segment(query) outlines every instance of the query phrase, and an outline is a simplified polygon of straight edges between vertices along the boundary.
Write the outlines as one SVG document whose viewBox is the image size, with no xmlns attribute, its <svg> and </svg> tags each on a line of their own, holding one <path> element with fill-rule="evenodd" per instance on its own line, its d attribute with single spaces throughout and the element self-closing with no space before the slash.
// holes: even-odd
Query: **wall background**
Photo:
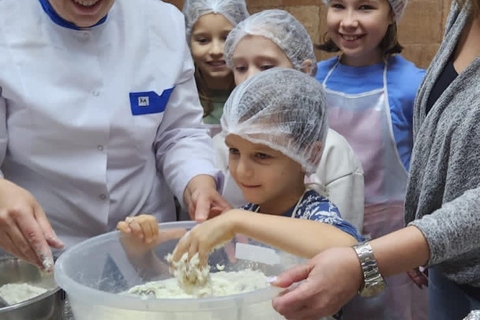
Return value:
<svg viewBox="0 0 480 320">
<path fill-rule="evenodd" d="M 418 66 L 424 68 L 428 67 L 430 62 L 438 48 L 442 40 L 444 27 L 449 11 L 451 0 L 410 0 L 404 16 L 399 25 L 399 38 L 400 42 L 405 48 L 402 54 L 405 58 L 412 61 Z M 246 0 L 248 7 L 250 13 L 255 13 L 261 10 L 275 8 L 287 10 L 299 20 L 307 29 L 314 43 L 320 43 L 326 30 L 325 25 L 325 20 L 326 8 L 321 0 Z M 184 0 L 163 0 L 172 3 L 180 9 L 182 8 Z M 329 54 L 316 50 L 318 60 L 329 58 Z"/>
</svg>

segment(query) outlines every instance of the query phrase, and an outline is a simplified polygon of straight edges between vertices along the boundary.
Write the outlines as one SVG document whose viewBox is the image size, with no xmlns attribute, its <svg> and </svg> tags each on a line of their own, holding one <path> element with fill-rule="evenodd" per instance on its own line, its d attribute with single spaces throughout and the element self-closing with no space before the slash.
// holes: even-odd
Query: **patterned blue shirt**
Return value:
<svg viewBox="0 0 480 320">
<path fill-rule="evenodd" d="M 337 228 L 351 235 L 359 242 L 364 240 L 353 225 L 343 219 L 337 207 L 326 198 L 322 196 L 314 190 L 307 190 L 299 200 L 297 204 L 282 215 L 282 216 L 291 217 L 299 219 L 304 219 L 321 222 L 332 225 Z M 256 212 L 259 210 L 259 205 L 248 203 L 241 209 Z"/>
</svg>

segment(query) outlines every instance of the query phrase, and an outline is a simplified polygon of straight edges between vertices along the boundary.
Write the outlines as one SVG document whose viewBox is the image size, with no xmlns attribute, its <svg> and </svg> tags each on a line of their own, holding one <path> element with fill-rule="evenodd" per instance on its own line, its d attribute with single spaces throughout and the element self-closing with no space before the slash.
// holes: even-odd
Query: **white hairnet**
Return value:
<svg viewBox="0 0 480 320">
<path fill-rule="evenodd" d="M 192 30 L 195 24 L 200 17 L 206 14 L 212 13 L 221 14 L 234 26 L 249 16 L 246 5 L 245 0 L 186 0 L 183 7 L 183 13 L 185 17 L 186 33 L 188 42 L 191 36 Z"/>
<path fill-rule="evenodd" d="M 389 4 L 390 4 L 395 15 L 396 21 L 399 21 L 402 17 L 403 15 L 408 2 L 408 0 L 388 0 Z M 329 5 L 331 0 L 323 0 L 323 2 L 327 5 Z"/>
<path fill-rule="evenodd" d="M 289 59 L 295 69 L 302 70 L 302 62 L 308 59 L 313 63 L 314 68 L 312 75 L 316 74 L 317 64 L 312 41 L 305 27 L 294 17 L 287 11 L 276 9 L 266 10 L 252 15 L 240 23 L 230 32 L 224 45 L 224 55 L 228 67 L 233 69 L 233 54 L 236 47 L 242 38 L 247 35 L 253 35 L 262 36 L 274 42 L 285 54 Z"/>
<path fill-rule="evenodd" d="M 302 165 L 308 175 L 315 172 L 318 166 L 328 130 L 326 110 L 326 97 L 322 86 L 318 81 L 302 72 L 292 69 L 278 67 L 261 72 L 251 77 L 234 89 L 224 106 L 224 111 L 221 119 L 222 135 L 235 134 L 251 142 L 266 145 L 273 149 L 277 150 Z M 316 142 L 321 142 L 321 150 Z"/>
</svg>

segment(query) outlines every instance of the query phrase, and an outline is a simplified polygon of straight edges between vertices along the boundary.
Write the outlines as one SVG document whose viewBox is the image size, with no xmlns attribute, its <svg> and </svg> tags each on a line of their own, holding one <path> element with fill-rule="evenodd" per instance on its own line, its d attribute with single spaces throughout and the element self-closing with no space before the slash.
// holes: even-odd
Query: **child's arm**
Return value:
<svg viewBox="0 0 480 320">
<path fill-rule="evenodd" d="M 191 230 L 188 235 L 180 241 L 174 253 L 173 260 L 177 261 L 187 251 L 191 257 L 198 252 L 201 262 L 205 263 L 211 250 L 217 246 L 232 239 L 236 233 L 243 234 L 253 239 L 270 245 L 295 255 L 310 258 L 322 251 L 332 247 L 345 246 L 350 246 L 357 243 L 356 239 L 347 233 L 329 224 L 303 219 L 294 219 L 286 217 L 270 215 L 235 209 L 202 223 Z"/>
</svg>

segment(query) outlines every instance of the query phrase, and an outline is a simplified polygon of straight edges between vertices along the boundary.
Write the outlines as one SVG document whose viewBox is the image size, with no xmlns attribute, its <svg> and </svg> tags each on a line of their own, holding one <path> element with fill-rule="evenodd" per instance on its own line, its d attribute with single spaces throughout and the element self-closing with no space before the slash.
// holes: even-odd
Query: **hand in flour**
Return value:
<svg viewBox="0 0 480 320">
<path fill-rule="evenodd" d="M 191 259 L 197 252 L 200 260 L 200 265 L 206 265 L 207 263 L 209 253 L 215 248 L 232 239 L 235 235 L 235 221 L 238 216 L 238 210 L 231 210 L 216 217 L 201 223 L 192 228 L 189 233 L 180 240 L 175 250 L 174 251 L 172 260 L 176 262 L 180 260 L 184 253 L 188 253 L 188 258 Z"/>
<path fill-rule="evenodd" d="M 63 248 L 63 244 L 57 237 L 40 205 L 28 191 L 4 179 L 0 179 L 0 247 L 9 252 L 29 262 L 49 271 L 53 269 L 53 259 L 50 247 L 59 249 Z"/>
</svg>

